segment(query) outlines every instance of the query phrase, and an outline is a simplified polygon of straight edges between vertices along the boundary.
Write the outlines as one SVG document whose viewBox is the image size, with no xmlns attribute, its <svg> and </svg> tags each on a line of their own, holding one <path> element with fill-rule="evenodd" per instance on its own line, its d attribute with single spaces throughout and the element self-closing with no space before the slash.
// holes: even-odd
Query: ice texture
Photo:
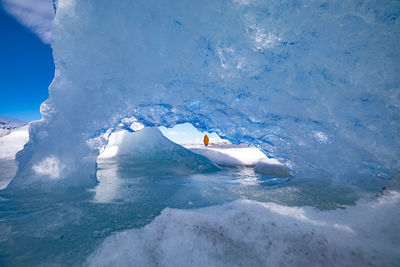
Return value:
<svg viewBox="0 0 400 267">
<path fill-rule="evenodd" d="M 345 210 L 321 211 L 308 207 L 289 207 L 271 203 L 264 203 L 247 200 L 240 200 L 221 206 L 216 206 L 195 210 L 182 210 L 166 208 L 156 219 L 143 228 L 124 231 L 109 236 L 87 260 L 88 266 L 370 266 L 397 266 L 400 258 L 398 250 L 400 235 L 397 219 L 400 215 L 399 209 L 400 195 L 397 191 L 387 191 L 376 200 L 362 201 L 356 205 Z M 376 220 L 383 217 L 387 218 L 384 220 Z"/>
<path fill-rule="evenodd" d="M 58 0 L 52 44 L 56 68 L 54 80 L 50 86 L 49 97 L 41 106 L 43 120 L 30 124 L 30 142 L 18 156 L 19 170 L 11 186 L 18 186 L 39 181 L 57 181 L 69 186 L 93 186 L 96 182 L 96 159 L 99 149 L 107 143 L 107 138 L 102 138 L 103 134 L 129 118 L 134 118 L 146 126 L 173 126 L 178 123 L 190 122 L 201 131 L 215 132 L 234 143 L 250 143 L 262 148 L 264 152 L 284 163 L 295 173 L 296 177 L 337 179 L 374 185 L 381 179 L 390 178 L 400 167 L 399 111 L 400 107 L 400 46 L 400 1 L 307 0 L 293 1 L 230 0 L 212 1 L 122 0 L 116 1 Z M 58 164 L 59 170 L 57 177 L 36 172 L 34 167 L 50 160 Z M 92 147 L 90 140 L 98 140 L 98 145 Z"/>
</svg>

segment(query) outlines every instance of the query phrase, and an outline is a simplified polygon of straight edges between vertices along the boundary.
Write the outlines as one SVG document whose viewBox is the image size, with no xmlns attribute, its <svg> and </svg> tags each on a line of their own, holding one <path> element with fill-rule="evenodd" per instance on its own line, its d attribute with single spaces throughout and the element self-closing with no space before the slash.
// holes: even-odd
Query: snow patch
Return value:
<svg viewBox="0 0 400 267">
<path fill-rule="evenodd" d="M 22 120 L 0 116 L 0 137 L 4 136 L 8 134 L 14 129 L 25 126 L 29 123 L 27 122 Z"/>
<path fill-rule="evenodd" d="M 106 239 L 87 260 L 88 266 L 259 266 L 392 266 L 397 265 L 399 257 L 400 231 L 395 218 L 399 218 L 400 192 L 390 191 L 376 200 L 359 202 L 356 206 L 343 210 L 321 211 L 308 207 L 289 207 L 271 203 L 265 203 L 247 200 L 240 200 L 221 206 L 217 206 L 194 210 L 182 210 L 166 208 L 153 222 L 141 229 L 133 229 L 114 234 Z"/>
<path fill-rule="evenodd" d="M 225 144 L 219 145 L 211 145 L 207 146 L 199 145 L 184 145 L 193 152 L 201 155 L 207 158 L 213 162 L 221 166 L 234 167 L 238 167 L 242 166 L 249 167 L 254 167 L 254 171 L 257 173 L 268 176 L 283 177 L 287 177 L 291 176 L 290 170 L 284 165 L 275 159 L 269 158 L 259 149 L 257 147 L 245 145 Z"/>
<path fill-rule="evenodd" d="M 3 189 L 15 175 L 17 170 L 17 166 L 15 162 L 15 156 L 17 152 L 21 150 L 29 139 L 29 135 L 28 130 L 29 126 L 25 126 L 15 129 L 11 130 L 7 130 L 8 134 L 4 136 L 0 137 L 0 189 Z"/>
<path fill-rule="evenodd" d="M 29 126 L 25 126 L 20 128 L 12 130 L 8 135 L 1 137 L 0 138 L 0 160 L 6 158 L 10 158 L 14 159 L 16 153 L 22 149 L 25 144 L 29 139 L 29 131 L 28 133 Z"/>
</svg>

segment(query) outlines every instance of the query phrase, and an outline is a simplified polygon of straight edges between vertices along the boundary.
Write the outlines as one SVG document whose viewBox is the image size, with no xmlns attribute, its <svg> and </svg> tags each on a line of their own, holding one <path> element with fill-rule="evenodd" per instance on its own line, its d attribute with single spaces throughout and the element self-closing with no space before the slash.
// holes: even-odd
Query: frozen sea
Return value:
<svg viewBox="0 0 400 267">
<path fill-rule="evenodd" d="M 234 166 L 232 159 L 223 158 L 224 149 L 233 157 L 236 152 L 241 156 L 246 151 L 254 156 L 253 148 L 225 146 L 210 146 L 208 151 L 200 146 L 187 147 L 203 155 L 220 158 L 219 170 L 195 170 L 173 159 L 140 159 L 133 155 L 125 155 L 117 157 L 99 157 L 98 162 L 98 184 L 94 189 L 44 192 L 39 189 L 29 189 L 17 192 L 0 191 L 0 266 L 223 266 L 399 266 L 400 226 L 400 194 L 396 186 L 389 185 L 384 191 L 361 189 L 355 185 L 323 180 L 310 180 L 261 174 L 254 171 L 254 162 Z M 0 138 L 1 147 L 10 153 L 3 153 L 0 162 L 3 170 L 1 180 L 3 187 L 16 170 L 11 154 L 19 150 L 27 139 L 26 128 Z"/>
</svg>

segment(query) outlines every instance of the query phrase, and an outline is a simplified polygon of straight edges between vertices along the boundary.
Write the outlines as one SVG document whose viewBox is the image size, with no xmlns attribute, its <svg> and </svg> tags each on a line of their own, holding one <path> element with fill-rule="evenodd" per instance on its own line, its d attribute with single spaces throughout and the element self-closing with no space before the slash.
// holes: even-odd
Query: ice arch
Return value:
<svg viewBox="0 0 400 267">
<path fill-rule="evenodd" d="M 235 142 L 249 142 L 259 145 L 271 155 L 285 160 L 299 177 L 324 177 L 350 179 L 377 177 L 390 177 L 399 167 L 400 150 L 399 125 L 400 93 L 399 1 L 366 1 L 342 0 L 333 1 L 211 0 L 194 1 L 132 0 L 58 0 L 52 44 L 56 68 L 55 78 L 51 86 L 49 99 L 42 105 L 43 120 L 30 125 L 30 142 L 18 156 L 19 170 L 11 186 L 27 184 L 40 180 L 58 180 L 64 184 L 90 186 L 95 182 L 95 161 L 98 151 L 86 142 L 119 123 L 126 117 L 136 117 L 142 124 L 172 126 L 177 123 L 190 122 L 200 129 L 217 132 Z"/>
</svg>

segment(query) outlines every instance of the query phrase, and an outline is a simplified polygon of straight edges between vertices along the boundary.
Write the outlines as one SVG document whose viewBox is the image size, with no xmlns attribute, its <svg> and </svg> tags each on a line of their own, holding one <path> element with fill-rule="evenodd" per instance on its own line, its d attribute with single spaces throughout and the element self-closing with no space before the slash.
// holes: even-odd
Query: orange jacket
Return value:
<svg viewBox="0 0 400 267">
<path fill-rule="evenodd" d="M 209 139 L 207 135 L 205 135 L 203 140 L 205 145 L 207 146 L 209 143 Z"/>
</svg>

